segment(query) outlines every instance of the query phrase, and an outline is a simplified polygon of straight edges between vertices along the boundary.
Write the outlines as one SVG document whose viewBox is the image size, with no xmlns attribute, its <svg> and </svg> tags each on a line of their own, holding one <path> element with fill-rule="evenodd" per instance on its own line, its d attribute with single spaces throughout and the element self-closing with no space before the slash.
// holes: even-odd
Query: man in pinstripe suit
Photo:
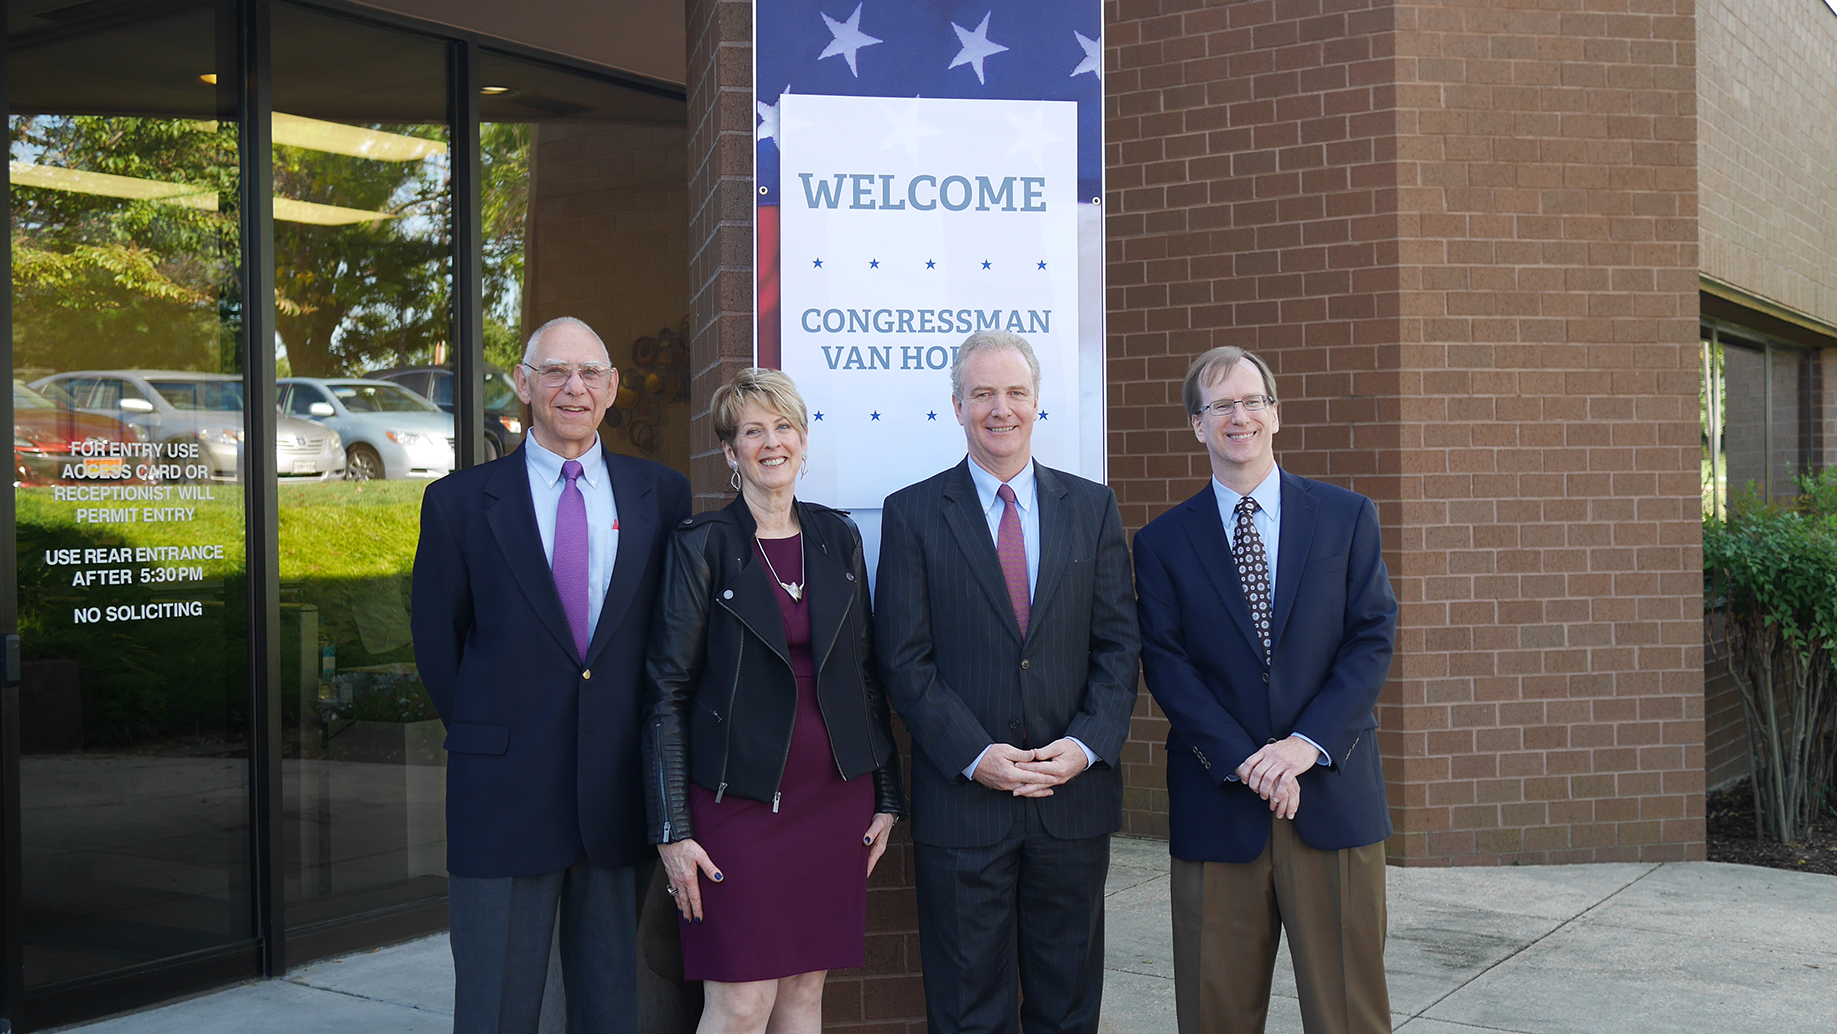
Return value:
<svg viewBox="0 0 1837 1034">
<path fill-rule="evenodd" d="M 970 453 L 964 462 L 886 499 L 876 595 L 876 649 L 888 695 L 912 735 L 914 837 L 928 1029 L 936 1034 L 1012 1032 L 1094 1034 L 1098 1023 L 1103 958 L 1103 888 L 1109 862 L 1108 836 L 1122 825 L 1119 759 L 1136 696 L 1139 645 L 1128 555 L 1114 495 L 1107 487 L 1032 462 L 1030 436 L 1038 412 L 1040 370 L 1029 344 L 1018 335 L 981 331 L 965 340 L 952 367 L 953 404 Z"/>
</svg>

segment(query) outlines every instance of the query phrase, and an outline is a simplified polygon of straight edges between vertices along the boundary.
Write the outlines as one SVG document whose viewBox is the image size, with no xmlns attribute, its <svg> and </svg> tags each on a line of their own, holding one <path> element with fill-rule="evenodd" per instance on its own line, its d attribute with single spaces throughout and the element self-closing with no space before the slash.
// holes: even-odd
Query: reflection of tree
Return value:
<svg viewBox="0 0 1837 1034">
<path fill-rule="evenodd" d="M 520 360 L 522 328 L 522 293 L 527 240 L 531 137 L 530 125 L 514 123 L 485 123 L 480 126 L 482 181 L 485 347 L 487 361 L 507 370 Z"/>
<path fill-rule="evenodd" d="M 277 329 L 295 376 L 331 376 L 360 373 L 378 366 L 413 363 L 431 358 L 435 345 L 450 338 L 448 225 L 452 206 L 443 163 L 374 161 L 297 147 L 275 146 L 275 195 L 350 209 L 389 213 L 390 218 L 339 226 L 276 221 Z M 445 132 L 441 126 L 388 127 L 383 131 L 439 139 Z"/>
<path fill-rule="evenodd" d="M 15 115 L 9 121 L 11 158 L 33 164 L 95 172 L 166 184 L 193 184 L 201 189 L 188 203 L 128 199 L 15 184 L 12 189 L 15 364 L 19 368 L 158 366 L 211 370 L 236 368 L 234 344 L 224 347 L 223 321 L 233 320 L 237 253 L 235 125 L 182 120 Z"/>
</svg>

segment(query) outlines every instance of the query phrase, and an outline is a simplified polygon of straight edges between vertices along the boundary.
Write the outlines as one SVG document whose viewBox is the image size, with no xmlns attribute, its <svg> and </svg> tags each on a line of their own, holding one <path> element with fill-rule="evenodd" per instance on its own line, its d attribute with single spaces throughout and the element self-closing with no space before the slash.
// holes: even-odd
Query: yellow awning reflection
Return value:
<svg viewBox="0 0 1837 1034">
<path fill-rule="evenodd" d="M 12 184 L 134 200 L 147 200 L 209 211 L 219 210 L 219 200 L 216 191 L 206 187 L 9 161 L 9 173 Z M 274 214 L 277 220 L 317 225 L 348 225 L 396 218 L 393 214 L 275 197 Z"/>
<path fill-rule="evenodd" d="M 271 131 L 273 143 L 379 161 L 402 162 L 421 160 L 447 151 L 446 145 L 439 141 L 403 135 L 278 112 L 272 114 Z"/>
</svg>

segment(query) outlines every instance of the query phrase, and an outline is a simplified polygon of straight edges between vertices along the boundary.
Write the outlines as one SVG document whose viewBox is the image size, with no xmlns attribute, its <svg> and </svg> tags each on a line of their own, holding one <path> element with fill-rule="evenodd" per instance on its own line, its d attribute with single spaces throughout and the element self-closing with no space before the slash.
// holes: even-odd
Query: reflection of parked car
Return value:
<svg viewBox="0 0 1837 1034">
<path fill-rule="evenodd" d="M 487 443 L 485 460 L 495 459 L 512 451 L 521 443 L 524 431 L 521 404 L 510 373 L 488 364 L 485 369 L 483 399 L 484 427 Z M 367 373 L 363 377 L 398 383 L 431 401 L 446 413 L 454 413 L 455 372 L 449 367 L 423 366 L 395 368 Z"/>
<path fill-rule="evenodd" d="M 87 480 L 132 481 L 136 459 L 108 449 L 85 450 L 83 455 L 74 454 L 72 446 L 84 443 L 130 443 L 145 440 L 135 427 L 111 418 L 82 412 L 28 388 L 22 381 L 14 380 L 15 484 L 45 484 L 61 481 Z M 74 477 L 64 476 L 74 468 Z"/>
<path fill-rule="evenodd" d="M 211 479 L 233 481 L 239 476 L 243 434 L 243 395 L 241 378 L 230 374 L 175 371 L 117 370 L 113 371 L 78 371 L 53 375 L 32 383 L 34 390 L 61 392 L 77 410 L 126 422 L 139 430 L 145 439 L 163 446 L 198 444 L 198 455 L 189 464 L 204 466 Z M 310 477 L 322 480 L 343 475 L 344 447 L 335 432 L 310 422 L 282 416 L 277 418 L 276 470 L 283 478 Z M 160 462 L 175 463 L 170 451 L 161 451 Z"/>
<path fill-rule="evenodd" d="M 347 445 L 347 476 L 357 480 L 376 478 L 439 478 L 454 468 L 453 418 L 419 395 L 400 385 L 384 381 L 357 379 L 284 378 L 279 381 L 282 411 L 294 416 L 316 420 L 337 431 Z"/>
</svg>

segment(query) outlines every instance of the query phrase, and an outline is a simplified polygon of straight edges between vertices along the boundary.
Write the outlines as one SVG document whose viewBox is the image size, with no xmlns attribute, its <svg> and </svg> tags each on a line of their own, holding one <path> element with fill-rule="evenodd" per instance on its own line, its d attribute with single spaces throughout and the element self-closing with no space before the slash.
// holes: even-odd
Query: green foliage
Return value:
<svg viewBox="0 0 1837 1034">
<path fill-rule="evenodd" d="M 1832 777 L 1837 750 L 1827 731 L 1837 710 L 1837 512 L 1837 471 L 1801 480 L 1802 495 L 1790 504 L 1774 505 L 1747 494 L 1733 502 L 1728 519 L 1706 519 L 1702 533 L 1707 606 L 1718 613 L 1730 650 L 1729 666 L 1742 695 L 1748 730 L 1757 816 L 1763 834 L 1790 843 L 1808 826 Z"/>
</svg>

